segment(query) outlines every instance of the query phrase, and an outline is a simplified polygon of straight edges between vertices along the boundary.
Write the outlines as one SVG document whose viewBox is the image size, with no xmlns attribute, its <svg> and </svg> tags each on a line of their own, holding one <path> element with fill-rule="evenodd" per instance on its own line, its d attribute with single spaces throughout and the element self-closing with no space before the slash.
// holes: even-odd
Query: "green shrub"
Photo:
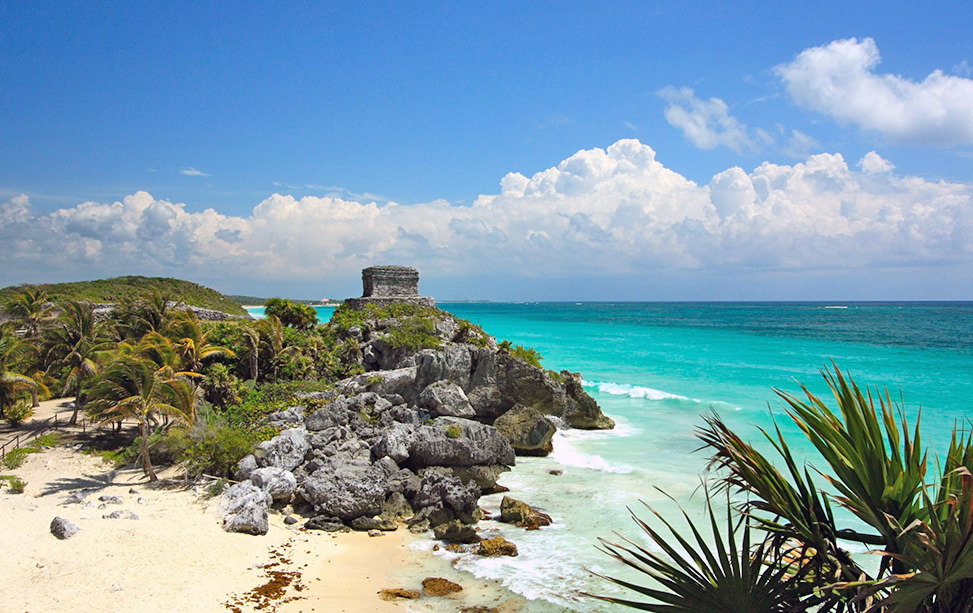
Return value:
<svg viewBox="0 0 973 613">
<path fill-rule="evenodd" d="M 364 327 L 366 322 L 391 319 L 412 318 L 435 319 L 450 315 L 437 308 L 405 303 L 393 303 L 385 305 L 381 305 L 370 303 L 359 309 L 352 308 L 344 304 L 336 308 L 329 322 L 330 326 L 341 331 L 346 331 L 353 327 Z"/>
<path fill-rule="evenodd" d="M 455 439 L 460 437 L 462 433 L 462 427 L 458 424 L 452 424 L 445 427 L 445 433 L 448 438 Z"/>
<path fill-rule="evenodd" d="M 27 482 L 16 476 L 9 475 L 0 476 L 0 486 L 4 483 L 8 485 L 10 493 L 17 494 L 23 493 L 26 486 Z"/>
<path fill-rule="evenodd" d="M 27 448 L 17 448 L 19 449 L 14 449 L 6 453 L 3 459 L 3 465 L 7 468 L 12 470 L 21 466 L 24 462 L 28 453 L 32 452 Z"/>
<path fill-rule="evenodd" d="M 37 437 L 31 442 L 31 447 L 42 448 L 49 448 L 57 446 L 61 442 L 62 436 L 60 433 L 49 433 Z"/>
<path fill-rule="evenodd" d="M 479 347 L 485 347 L 489 346 L 489 335 L 479 326 L 472 323 L 467 320 L 457 319 L 458 325 L 458 329 L 452 340 L 455 342 L 470 344 Z"/>
<path fill-rule="evenodd" d="M 436 334 L 434 322 L 428 319 L 409 318 L 409 319 L 400 320 L 399 324 L 390 329 L 386 340 L 393 349 L 406 349 L 410 351 L 417 351 L 424 349 L 438 348 L 442 345 L 442 341 Z"/>
<path fill-rule="evenodd" d="M 206 474 L 221 477 L 230 476 L 238 461 L 253 450 L 258 442 L 269 439 L 277 433 L 272 427 L 253 430 L 225 425 L 198 424 L 190 429 L 178 429 L 167 432 L 159 442 L 159 451 L 168 455 L 172 461 L 183 463 L 190 474 L 196 476 Z"/>
<path fill-rule="evenodd" d="M 537 350 L 532 348 L 527 348 L 520 345 L 514 345 L 510 340 L 504 340 L 498 344 L 498 350 L 509 355 L 514 358 L 536 367 L 541 367 L 540 363 L 543 358 Z"/>
<path fill-rule="evenodd" d="M 32 407 L 27 403 L 18 403 L 6 409 L 5 416 L 9 424 L 14 427 L 19 426 L 32 416 L 34 412 Z"/>
</svg>

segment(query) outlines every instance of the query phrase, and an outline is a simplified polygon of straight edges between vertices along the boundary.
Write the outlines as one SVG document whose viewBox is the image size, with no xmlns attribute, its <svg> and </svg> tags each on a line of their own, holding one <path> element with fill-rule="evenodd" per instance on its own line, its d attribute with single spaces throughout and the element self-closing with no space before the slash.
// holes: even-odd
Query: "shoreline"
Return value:
<svg viewBox="0 0 973 613">
<path fill-rule="evenodd" d="M 146 483 L 139 469 L 116 468 L 67 445 L 29 454 L 21 467 L 0 471 L 3 475 L 15 475 L 28 482 L 23 494 L 0 490 L 0 511 L 8 528 L 0 538 L 0 546 L 8 553 L 0 558 L 0 587 L 10 611 L 84 611 L 127 610 L 137 598 L 140 611 L 278 611 L 282 612 L 453 611 L 465 607 L 487 606 L 502 612 L 522 611 L 527 602 L 495 582 L 476 578 L 431 553 L 428 536 L 411 534 L 404 526 L 375 538 L 363 532 L 327 533 L 285 525 L 281 513 L 270 513 L 270 531 L 261 537 L 222 531 L 219 496 L 210 498 L 202 486 L 183 487 L 164 480 L 178 477 L 178 468 L 163 469 L 158 484 Z M 423 577 L 445 577 L 464 586 L 456 597 L 381 600 L 378 593 L 386 587 L 421 591 Z M 49 532 L 53 517 L 64 517 L 82 529 L 76 535 L 61 541 Z M 84 496 L 81 503 L 64 503 L 75 492 Z"/>
</svg>

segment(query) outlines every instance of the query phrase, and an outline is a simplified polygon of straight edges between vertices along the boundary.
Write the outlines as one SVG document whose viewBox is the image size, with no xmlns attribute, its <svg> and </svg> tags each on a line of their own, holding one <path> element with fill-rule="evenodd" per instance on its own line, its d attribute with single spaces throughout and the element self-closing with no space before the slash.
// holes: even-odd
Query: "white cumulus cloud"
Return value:
<svg viewBox="0 0 973 613">
<path fill-rule="evenodd" d="M 684 135 L 697 147 L 709 150 L 723 145 L 736 152 L 754 147 L 754 142 L 748 134 L 746 126 L 730 114 L 727 104 L 721 98 L 712 98 L 705 100 L 697 98 L 693 89 L 685 87 L 678 89 L 672 86 L 667 86 L 656 93 L 668 103 L 663 113 L 669 124 L 683 131 Z"/>
<path fill-rule="evenodd" d="M 803 50 L 793 62 L 777 66 L 774 71 L 783 81 L 789 94 L 797 104 L 832 117 L 844 124 L 856 124 L 866 130 L 878 132 L 892 141 L 946 145 L 973 144 L 973 80 L 935 70 L 921 81 L 914 81 L 895 74 L 883 74 L 875 72 L 881 58 L 875 40 L 850 38 Z"/>
<path fill-rule="evenodd" d="M 160 274 L 192 279 L 210 278 L 213 271 L 254 284 L 355 276 L 365 265 L 399 263 L 420 267 L 424 279 L 495 276 L 517 279 L 569 279 L 623 277 L 652 288 L 672 273 L 723 278 L 755 271 L 875 271 L 891 267 L 934 268 L 947 263 L 973 278 L 973 247 L 968 237 L 973 219 L 973 186 L 895 174 L 893 165 L 872 151 L 853 168 L 837 153 L 816 154 L 792 165 L 765 163 L 749 172 L 735 166 L 716 175 L 703 186 L 660 164 L 652 148 L 636 140 L 621 140 L 608 147 L 583 150 L 532 176 L 512 172 L 501 179 L 499 193 L 480 195 L 470 207 L 441 201 L 412 205 L 356 201 L 339 198 L 272 194 L 244 215 L 228 215 L 209 209 L 199 212 L 141 191 L 112 203 L 86 202 L 48 214 L 36 214 L 23 194 L 0 204 L 0 284 L 119 274 Z"/>
</svg>

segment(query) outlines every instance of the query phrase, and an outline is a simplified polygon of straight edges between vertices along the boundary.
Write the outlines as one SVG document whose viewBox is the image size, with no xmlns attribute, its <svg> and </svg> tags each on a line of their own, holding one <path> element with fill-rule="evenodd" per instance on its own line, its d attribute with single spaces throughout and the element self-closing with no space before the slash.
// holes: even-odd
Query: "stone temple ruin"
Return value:
<svg viewBox="0 0 973 613">
<path fill-rule="evenodd" d="M 363 269 L 362 273 L 363 289 L 363 295 L 359 298 L 348 298 L 345 303 L 352 308 L 362 308 L 369 303 L 381 305 L 395 303 L 406 303 L 434 307 L 436 301 L 432 298 L 419 295 L 418 290 L 419 273 L 416 268 L 403 266 L 388 265 L 386 266 L 375 266 Z"/>
</svg>

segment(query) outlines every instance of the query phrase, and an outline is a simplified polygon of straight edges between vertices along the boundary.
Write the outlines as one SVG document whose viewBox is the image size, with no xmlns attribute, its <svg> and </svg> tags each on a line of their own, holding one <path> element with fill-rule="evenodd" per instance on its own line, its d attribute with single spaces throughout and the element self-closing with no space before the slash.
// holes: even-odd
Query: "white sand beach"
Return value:
<svg viewBox="0 0 973 613">
<path fill-rule="evenodd" d="M 403 528 L 373 538 L 362 532 L 334 534 L 300 529 L 300 524 L 286 526 L 281 514 L 270 514 L 270 531 L 261 537 L 227 532 L 222 529 L 219 497 L 211 497 L 204 486 L 186 486 L 177 467 L 161 470 L 159 483 L 149 484 L 138 468 L 117 468 L 68 444 L 29 454 L 17 469 L 0 469 L 1 475 L 15 475 L 28 483 L 23 494 L 11 493 L 6 485 L 0 489 L 0 549 L 0 588 L 5 612 L 188 611 L 375 612 L 390 611 L 452 611 L 487 603 L 496 611 L 520 611 L 524 602 L 490 582 L 478 581 L 451 568 L 448 564 L 410 546 L 418 537 Z M 464 583 L 467 590 L 454 597 L 424 597 L 418 600 L 381 600 L 379 591 L 388 588 L 422 591 L 422 578 L 434 573 Z M 64 400 L 42 402 L 32 421 L 16 430 L 4 424 L 0 436 L 4 443 L 52 421 L 55 414 L 63 425 L 72 411 Z M 59 516 L 81 528 L 76 535 L 61 541 L 51 533 L 50 523 Z M 83 495 L 82 502 L 68 502 L 69 497 Z"/>
<path fill-rule="evenodd" d="M 218 498 L 210 498 L 203 489 L 150 486 L 136 469 L 117 470 L 97 458 L 62 446 L 29 456 L 23 466 L 2 473 L 17 475 L 28 483 L 22 495 L 0 490 L 0 514 L 3 518 L 0 564 L 0 582 L 5 610 L 27 612 L 131 610 L 146 611 L 250 611 L 263 604 L 263 610 L 344 611 L 405 611 L 405 603 L 380 601 L 376 592 L 388 586 L 385 575 L 408 554 L 404 529 L 376 539 L 361 533 L 333 535 L 284 526 L 281 515 L 272 515 L 270 532 L 263 537 L 223 532 Z M 50 522 L 59 515 L 82 529 L 69 539 L 60 540 L 51 534 Z M 67 498 L 78 491 L 85 494 L 84 502 L 65 504 Z M 118 497 L 120 504 L 98 500 L 110 496 Z M 174 476 L 170 468 L 161 478 Z M 119 519 L 107 517 L 120 510 Z M 274 584 L 285 584 L 274 594 Z"/>
</svg>

